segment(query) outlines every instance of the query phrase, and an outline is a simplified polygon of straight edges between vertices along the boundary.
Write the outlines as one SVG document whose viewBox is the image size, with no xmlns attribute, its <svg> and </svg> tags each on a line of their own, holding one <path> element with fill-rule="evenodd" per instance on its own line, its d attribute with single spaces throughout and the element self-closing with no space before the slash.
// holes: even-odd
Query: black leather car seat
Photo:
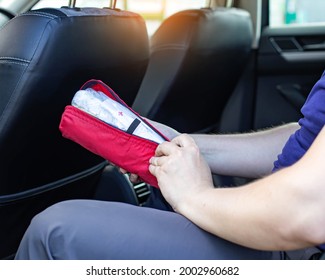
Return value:
<svg viewBox="0 0 325 280">
<path fill-rule="evenodd" d="M 214 9 L 205 8 L 199 9 L 182 11 L 175 14 L 166 19 L 154 34 L 151 40 L 151 54 L 147 71 L 137 96 L 132 106 L 137 111 L 144 116 L 171 126 L 181 132 L 206 132 L 212 129 L 218 122 L 225 104 L 233 91 L 249 56 L 253 39 L 251 18 L 248 12 L 234 8 L 220 8 Z"/>
<path fill-rule="evenodd" d="M 60 119 L 66 105 L 70 104 L 73 94 L 89 79 L 99 79 L 111 86 L 127 103 L 132 104 L 146 69 L 149 56 L 149 45 L 146 27 L 143 18 L 137 14 L 119 10 L 88 8 L 81 9 L 62 8 L 60 9 L 44 9 L 27 12 L 12 19 L 0 31 L 0 225 L 0 259 L 5 258 L 14 253 L 26 228 L 34 215 L 53 203 L 70 198 L 90 198 L 95 192 L 95 187 L 107 162 L 61 136 L 59 129 Z"/>
</svg>

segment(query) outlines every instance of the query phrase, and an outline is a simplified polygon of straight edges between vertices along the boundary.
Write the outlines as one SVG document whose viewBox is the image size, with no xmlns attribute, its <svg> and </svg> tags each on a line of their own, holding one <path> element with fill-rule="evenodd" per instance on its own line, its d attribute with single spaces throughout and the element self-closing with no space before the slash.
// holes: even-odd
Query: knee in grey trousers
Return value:
<svg viewBox="0 0 325 280">
<path fill-rule="evenodd" d="M 140 259 L 229 259 L 265 259 L 280 258 L 280 253 L 257 251 L 234 244 L 217 237 L 199 228 L 190 221 L 181 215 L 171 211 L 167 211 L 144 207 L 135 206 L 123 203 L 91 200 L 71 200 L 55 204 L 34 217 L 22 240 L 15 259 L 94 259 L 98 260 L 107 259 L 131 260 Z"/>
</svg>

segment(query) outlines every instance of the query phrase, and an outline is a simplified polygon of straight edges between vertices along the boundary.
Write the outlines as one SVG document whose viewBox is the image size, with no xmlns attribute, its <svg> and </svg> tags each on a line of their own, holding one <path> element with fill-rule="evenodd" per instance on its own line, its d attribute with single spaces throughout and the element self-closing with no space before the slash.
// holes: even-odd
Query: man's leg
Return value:
<svg viewBox="0 0 325 280">
<path fill-rule="evenodd" d="M 223 240 L 204 231 L 196 226 L 184 217 L 176 213 L 149 208 L 141 207 L 120 203 L 89 200 L 72 200 L 59 203 L 50 207 L 34 218 L 23 239 L 15 259 L 144 259 L 268 259 L 274 256 L 271 252 L 262 252 L 242 247 Z"/>
</svg>

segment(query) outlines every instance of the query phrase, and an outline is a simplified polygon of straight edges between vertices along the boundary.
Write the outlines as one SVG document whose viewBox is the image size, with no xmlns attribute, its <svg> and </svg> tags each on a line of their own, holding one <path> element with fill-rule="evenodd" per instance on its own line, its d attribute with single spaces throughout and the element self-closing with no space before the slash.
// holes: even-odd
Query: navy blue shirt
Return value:
<svg viewBox="0 0 325 280">
<path fill-rule="evenodd" d="M 322 76 L 312 89 L 304 105 L 301 110 L 303 117 L 299 120 L 299 124 L 301 128 L 291 135 L 278 158 L 274 163 L 274 167 L 273 171 L 276 171 L 284 167 L 290 166 L 301 158 L 311 145 L 318 134 L 325 124 L 325 71 Z M 325 251 L 325 244 L 320 246 Z M 325 181 L 324 186 L 325 188 Z"/>
<path fill-rule="evenodd" d="M 291 165 L 301 158 L 311 145 L 314 140 L 318 134 L 325 124 L 325 71 L 322 76 L 312 89 L 304 105 L 301 110 L 303 117 L 299 120 L 299 124 L 301 128 L 291 135 L 284 147 L 281 154 L 278 157 L 277 161 L 274 162 L 274 171 Z"/>
</svg>

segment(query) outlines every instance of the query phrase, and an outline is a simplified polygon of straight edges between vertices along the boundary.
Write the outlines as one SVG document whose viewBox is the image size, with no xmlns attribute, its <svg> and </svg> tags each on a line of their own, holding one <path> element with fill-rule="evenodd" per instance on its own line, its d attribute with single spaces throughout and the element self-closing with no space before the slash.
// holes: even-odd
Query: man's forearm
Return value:
<svg viewBox="0 0 325 280">
<path fill-rule="evenodd" d="M 291 123 L 285 125 L 257 132 L 229 135 L 191 135 L 199 147 L 202 154 L 207 161 L 213 173 L 223 175 L 235 176 L 251 178 L 258 178 L 270 173 L 273 167 L 273 163 L 276 159 L 278 154 L 280 154 L 283 147 L 290 135 L 301 127 L 296 123 Z"/>
<path fill-rule="evenodd" d="M 325 152 L 325 130 L 322 136 L 322 143 L 318 142 L 314 149 L 296 164 L 244 186 L 235 188 L 207 188 L 196 193 L 184 194 L 183 201 L 176 206 L 177 211 L 205 230 L 232 242 L 260 250 L 293 250 L 318 245 L 325 243 L 325 230 L 323 226 L 325 219 L 325 198 L 324 183 L 325 177 L 323 169 L 323 156 Z"/>
</svg>

